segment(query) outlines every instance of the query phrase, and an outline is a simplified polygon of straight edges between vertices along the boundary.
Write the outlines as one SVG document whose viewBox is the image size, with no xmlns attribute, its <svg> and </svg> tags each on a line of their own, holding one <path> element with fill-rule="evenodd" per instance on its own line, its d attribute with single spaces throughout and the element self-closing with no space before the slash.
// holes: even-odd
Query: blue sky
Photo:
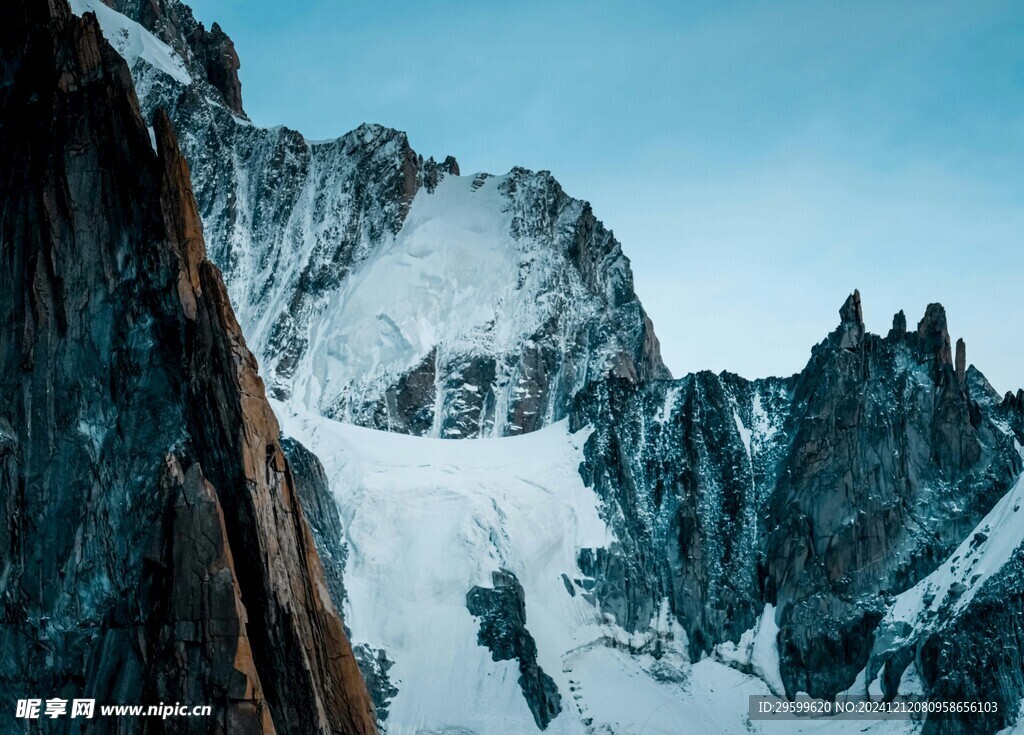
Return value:
<svg viewBox="0 0 1024 735">
<path fill-rule="evenodd" d="M 1024 6 L 1008 0 L 945 2 L 561 2 L 282 2 L 278 0 L 189 0 L 201 21 L 219 21 L 239 49 L 245 109 L 258 124 L 286 124 L 317 140 L 337 136 L 363 122 L 377 122 L 407 131 L 415 150 L 425 155 L 456 155 L 464 172 L 504 173 L 514 165 L 551 170 L 570 194 L 591 201 L 597 216 L 613 229 L 633 263 L 637 290 L 654 321 L 667 362 L 676 375 L 699 369 L 729 369 L 749 377 L 797 372 L 806 361 L 811 347 L 838 323 L 837 310 L 849 291 L 861 289 L 868 329 L 884 333 L 900 307 L 914 325 L 931 300 L 945 304 L 953 337 L 965 337 L 968 356 L 1001 391 L 1024 386 Z"/>
</svg>

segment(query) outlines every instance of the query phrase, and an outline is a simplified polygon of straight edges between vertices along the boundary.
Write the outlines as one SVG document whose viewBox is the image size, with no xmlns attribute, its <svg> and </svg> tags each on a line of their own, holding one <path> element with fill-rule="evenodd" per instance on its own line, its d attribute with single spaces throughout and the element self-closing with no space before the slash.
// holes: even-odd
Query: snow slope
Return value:
<svg viewBox="0 0 1024 735">
<path fill-rule="evenodd" d="M 608 546 L 612 539 L 598 512 L 598 498 L 584 486 L 577 470 L 586 433 L 570 434 L 564 421 L 520 437 L 453 441 L 385 433 L 332 421 L 278 402 L 274 404 L 285 433 L 301 441 L 321 458 L 340 509 L 349 556 L 344 576 L 349 598 L 345 616 L 355 642 L 383 648 L 395 663 L 390 675 L 400 691 L 391 703 L 387 729 L 391 735 L 439 733 L 495 735 L 538 731 L 517 682 L 518 669 L 514 661 L 493 662 L 489 651 L 477 643 L 478 624 L 466 608 L 466 593 L 475 585 L 491 587 L 491 572 L 504 568 L 516 574 L 525 591 L 526 626 L 537 642 L 539 666 L 555 680 L 562 698 L 562 712 L 547 727 L 549 733 L 624 733 L 829 732 L 908 732 L 908 724 L 850 722 L 750 723 L 746 718 L 747 696 L 770 693 L 763 681 L 709 658 L 689 666 L 683 633 L 664 608 L 652 625 L 667 652 L 659 661 L 648 653 L 651 636 L 629 635 L 578 594 L 570 595 L 560 575 L 580 579 L 576 558 L 579 548 Z M 766 607 L 766 619 L 740 645 L 750 645 L 756 669 L 770 672 L 775 659 L 772 610 Z"/>
<path fill-rule="evenodd" d="M 948 613 L 953 616 L 965 608 L 986 580 L 1001 569 L 1024 542 L 1024 477 L 1020 477 L 1014 486 L 994 507 L 941 566 L 918 584 L 898 596 L 885 621 L 895 623 L 904 622 L 919 626 L 935 616 L 944 603 L 949 607 Z M 951 587 L 962 584 L 962 593 L 950 595 Z"/>
<path fill-rule="evenodd" d="M 502 435 L 524 430 L 512 420 L 517 405 L 534 397 L 536 404 L 522 409 L 542 426 L 564 417 L 569 397 L 588 379 L 606 374 L 616 355 L 636 353 L 635 339 L 615 332 L 628 323 L 643 323 L 642 315 L 608 309 L 619 295 L 594 293 L 595 285 L 586 283 L 570 252 L 587 217 L 583 205 L 562 195 L 548 175 L 516 170 L 506 175 L 445 176 L 432 188 L 419 188 L 399 231 L 371 245 L 340 284 L 323 294 L 321 303 L 309 319 L 307 346 L 281 395 L 291 395 L 301 408 L 349 422 L 402 431 L 391 422 L 383 423 L 378 415 L 403 378 L 428 361 L 431 387 L 419 400 L 431 404 L 432 426 L 419 433 L 449 437 Z M 288 308 L 285 302 L 266 308 L 250 333 L 257 344 L 270 343 L 277 317 Z M 616 245 L 607 256 L 613 264 L 622 257 Z"/>
<path fill-rule="evenodd" d="M 297 371 L 295 393 L 306 407 L 332 405 L 348 385 L 393 381 L 418 364 L 435 346 L 452 352 L 509 351 L 540 326 L 537 314 L 523 313 L 515 293 L 521 257 L 509 232 L 511 219 L 499 186 L 508 177 L 488 177 L 476 185 L 473 177 L 447 176 L 431 194 L 422 189 L 414 199 L 402 230 L 369 258 L 335 291 L 315 322 L 306 368 Z"/>
</svg>

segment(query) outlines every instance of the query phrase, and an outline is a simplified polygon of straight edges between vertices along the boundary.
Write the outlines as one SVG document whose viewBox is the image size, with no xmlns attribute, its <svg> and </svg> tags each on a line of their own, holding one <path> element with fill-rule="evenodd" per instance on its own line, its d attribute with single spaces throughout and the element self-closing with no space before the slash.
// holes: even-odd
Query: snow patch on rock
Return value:
<svg viewBox="0 0 1024 735">
<path fill-rule="evenodd" d="M 136 22 L 110 8 L 100 0 L 70 0 L 71 11 L 80 16 L 88 12 L 94 12 L 104 35 L 114 48 L 125 60 L 131 69 L 140 58 L 184 85 L 190 85 L 192 80 L 181 58 L 173 49 Z"/>
</svg>

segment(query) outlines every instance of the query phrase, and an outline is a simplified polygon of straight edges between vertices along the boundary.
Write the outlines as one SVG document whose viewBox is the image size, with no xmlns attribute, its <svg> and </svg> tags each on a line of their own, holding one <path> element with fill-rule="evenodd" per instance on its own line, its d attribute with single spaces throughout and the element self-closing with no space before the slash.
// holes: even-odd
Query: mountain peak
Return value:
<svg viewBox="0 0 1024 735">
<path fill-rule="evenodd" d="M 190 36 L 192 49 L 205 71 L 207 81 L 222 95 L 225 105 L 236 114 L 244 116 L 242 104 L 241 84 L 238 74 L 240 67 L 240 60 L 232 41 L 217 23 L 213 24 L 210 31 L 206 31 L 200 22 Z"/>
<path fill-rule="evenodd" d="M 862 343 L 865 331 L 860 294 L 856 289 L 848 297 L 839 311 L 841 319 L 840 330 L 840 348 L 852 351 L 859 349 Z"/>
<path fill-rule="evenodd" d="M 922 341 L 922 346 L 931 354 L 935 355 L 940 365 L 952 365 L 953 361 L 950 339 L 947 324 L 946 314 L 943 306 L 938 303 L 930 303 L 927 307 L 924 315 L 917 327 L 917 333 Z"/>
<path fill-rule="evenodd" d="M 905 313 L 902 309 L 894 315 L 888 338 L 898 338 L 904 336 L 907 331 L 907 321 Z"/>
<path fill-rule="evenodd" d="M 188 71 L 191 78 L 204 80 L 210 87 L 216 100 L 237 116 L 246 117 L 242 106 L 241 83 L 238 74 L 240 60 L 231 39 L 216 22 L 208 29 L 195 18 L 191 8 L 178 0 L 71 0 L 72 10 L 77 13 L 92 11 L 99 14 L 108 8 L 136 23 L 154 38 L 141 40 L 143 47 L 155 43 L 166 44 L 171 56 L 177 57 L 171 63 L 181 63 Z M 119 43 L 109 28 L 105 28 L 106 35 L 115 46 Z M 130 68 L 134 60 L 127 58 Z"/>
</svg>

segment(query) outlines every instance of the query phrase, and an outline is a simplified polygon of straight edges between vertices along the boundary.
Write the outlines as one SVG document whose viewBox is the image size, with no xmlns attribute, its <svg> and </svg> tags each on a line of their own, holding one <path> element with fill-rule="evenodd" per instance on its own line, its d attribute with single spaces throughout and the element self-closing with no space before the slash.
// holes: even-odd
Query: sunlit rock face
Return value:
<svg viewBox="0 0 1024 735">
<path fill-rule="evenodd" d="M 373 709 L 327 588 L 314 544 L 297 499 L 292 472 L 278 442 L 279 430 L 217 270 L 207 257 L 188 171 L 167 115 L 156 114 L 151 135 L 142 119 L 127 65 L 104 38 L 95 16 L 75 17 L 64 2 L 24 1 L 7 8 L 0 36 L 0 248 L 6 286 L 0 297 L 0 495 L 6 515 L 0 531 L 4 567 L 0 579 L 0 686 L 9 697 L 91 698 L 102 704 L 210 703 L 212 715 L 180 722 L 180 732 L 374 733 Z M 145 718 L 95 720 L 96 732 L 151 732 Z M 4 732 L 24 729 L 5 706 L 0 719 Z M 53 726 L 78 730 L 70 718 Z"/>
</svg>

